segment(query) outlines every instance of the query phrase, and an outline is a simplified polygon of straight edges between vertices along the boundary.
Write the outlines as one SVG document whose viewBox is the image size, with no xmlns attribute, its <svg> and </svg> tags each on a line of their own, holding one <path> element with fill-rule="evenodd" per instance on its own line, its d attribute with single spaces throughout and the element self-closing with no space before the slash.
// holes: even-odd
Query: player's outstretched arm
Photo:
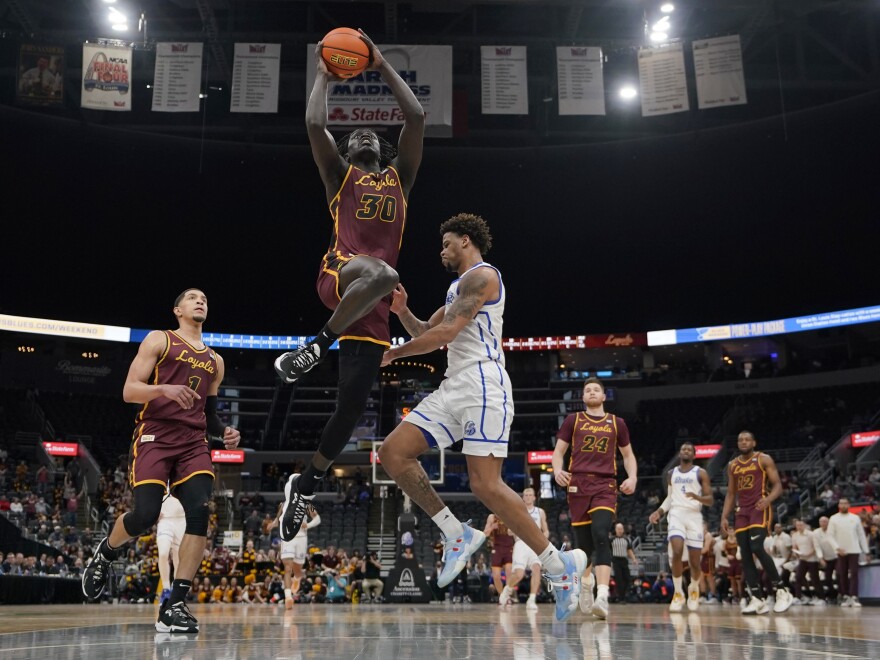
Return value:
<svg viewBox="0 0 880 660">
<path fill-rule="evenodd" d="M 371 69 L 377 70 L 391 89 L 404 116 L 404 123 L 398 139 L 398 153 L 395 162 L 401 180 L 404 196 L 408 198 L 422 159 L 425 121 L 425 112 L 412 90 L 384 57 L 372 41 L 363 31 L 359 30 L 362 38 L 371 50 Z"/>
<path fill-rule="evenodd" d="M 317 68 L 315 80 L 306 109 L 305 121 L 313 157 L 327 192 L 328 202 L 336 193 L 348 168 L 347 164 L 338 153 L 335 141 L 327 128 L 327 100 L 328 84 L 336 78 L 328 70 L 321 56 L 321 41 L 316 46 L 315 58 Z"/>
<path fill-rule="evenodd" d="M 495 271 L 487 268 L 478 268 L 469 272 L 460 279 L 459 296 L 445 311 L 441 322 L 410 341 L 387 350 L 381 366 L 385 366 L 395 359 L 427 353 L 449 344 L 476 315 L 480 309 L 487 301 L 498 297 L 500 285 Z"/>
<path fill-rule="evenodd" d="M 392 302 L 389 310 L 398 316 L 404 327 L 411 337 L 417 337 L 441 322 L 443 318 L 444 308 L 442 307 L 435 312 L 428 321 L 423 321 L 417 318 L 407 306 L 408 295 L 402 284 L 398 284 L 392 294 Z"/>
</svg>

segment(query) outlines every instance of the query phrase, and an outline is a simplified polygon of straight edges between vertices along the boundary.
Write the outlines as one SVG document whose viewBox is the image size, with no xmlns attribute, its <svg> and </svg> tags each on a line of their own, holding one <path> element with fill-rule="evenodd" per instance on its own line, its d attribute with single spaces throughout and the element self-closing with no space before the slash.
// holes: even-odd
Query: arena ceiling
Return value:
<svg viewBox="0 0 880 660">
<path fill-rule="evenodd" d="M 607 57 L 606 86 L 610 95 L 616 73 L 635 69 L 635 50 L 648 42 L 646 30 L 659 16 L 660 0 L 428 0 L 372 2 L 291 0 L 117 0 L 113 6 L 132 17 L 128 34 L 113 33 L 107 20 L 108 4 L 103 0 L 0 0 L 0 37 L 10 40 L 63 43 L 71 49 L 67 74 L 74 85 L 82 67 L 73 56 L 77 43 L 104 37 L 126 40 L 148 53 L 157 41 L 182 40 L 206 42 L 208 49 L 208 80 L 217 87 L 230 83 L 233 43 L 247 41 L 282 43 L 282 77 L 279 116 L 270 118 L 229 117 L 212 128 L 227 133 L 224 137 L 249 141 L 255 133 L 268 132 L 284 143 L 303 139 L 302 114 L 306 97 L 305 65 L 307 48 L 330 29 L 341 26 L 361 27 L 378 43 L 452 44 L 455 87 L 466 99 L 469 117 L 468 139 L 477 144 L 508 144 L 511 138 L 528 145 L 618 139 L 689 130 L 795 111 L 878 89 L 880 81 L 880 3 L 873 0 L 676 0 L 669 38 L 683 41 L 732 34 L 741 36 L 749 99 L 748 106 L 732 113 L 718 111 L 694 120 L 693 113 L 663 121 L 639 122 L 626 112 L 599 122 L 559 117 L 555 110 L 556 77 L 553 47 L 566 44 L 601 45 Z M 528 45 L 531 114 L 527 117 L 480 116 L 480 45 Z M 181 133 L 201 131 L 201 126 L 165 122 L 157 126 L 146 120 L 140 129 Z M 141 118 L 132 115 L 127 122 L 137 124 Z M 78 113 L 74 103 L 68 111 Z"/>
</svg>

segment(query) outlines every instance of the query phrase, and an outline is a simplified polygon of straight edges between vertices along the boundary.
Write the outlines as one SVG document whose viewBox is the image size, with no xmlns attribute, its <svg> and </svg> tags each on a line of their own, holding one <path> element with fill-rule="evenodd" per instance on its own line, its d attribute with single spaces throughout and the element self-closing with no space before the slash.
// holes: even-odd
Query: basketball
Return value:
<svg viewBox="0 0 880 660">
<path fill-rule="evenodd" d="M 325 35 L 322 41 L 321 55 L 329 71 L 340 78 L 349 78 L 360 74 L 369 64 L 370 50 L 366 43 L 362 40 L 358 31 L 350 28 L 336 28 Z"/>
</svg>

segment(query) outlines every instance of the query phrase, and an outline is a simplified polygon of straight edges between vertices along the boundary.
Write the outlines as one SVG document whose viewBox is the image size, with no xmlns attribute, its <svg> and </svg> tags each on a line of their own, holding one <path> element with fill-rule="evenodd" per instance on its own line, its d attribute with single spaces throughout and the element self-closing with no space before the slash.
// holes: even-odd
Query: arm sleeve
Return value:
<svg viewBox="0 0 880 660">
<path fill-rule="evenodd" d="M 307 529 L 311 529 L 317 526 L 321 523 L 321 520 L 320 515 L 316 515 L 313 519 L 309 520 L 306 525 Z"/>
<path fill-rule="evenodd" d="M 218 436 L 222 437 L 225 431 L 226 425 L 224 425 L 217 414 L 217 403 L 218 397 L 214 395 L 206 398 L 205 408 L 206 424 L 208 433 L 212 436 Z"/>
</svg>

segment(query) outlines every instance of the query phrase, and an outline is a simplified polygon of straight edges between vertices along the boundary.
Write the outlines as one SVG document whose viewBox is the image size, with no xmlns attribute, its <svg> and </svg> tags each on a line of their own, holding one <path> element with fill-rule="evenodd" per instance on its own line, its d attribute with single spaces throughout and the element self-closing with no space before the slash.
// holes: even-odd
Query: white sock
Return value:
<svg viewBox="0 0 880 660">
<path fill-rule="evenodd" d="M 594 586 L 594 577 L 591 569 L 584 578 L 584 586 L 588 589 L 592 590 Z"/>
<path fill-rule="evenodd" d="M 679 577 L 673 577 L 673 581 L 674 585 L 675 593 L 683 594 L 683 588 L 682 583 L 683 579 L 680 575 Z"/>
<path fill-rule="evenodd" d="M 292 593 L 290 588 L 285 588 L 287 589 L 284 589 L 285 598 L 288 599 L 292 599 Z"/>
<path fill-rule="evenodd" d="M 609 585 L 601 585 L 601 584 L 597 586 L 597 598 L 602 598 L 603 596 L 607 598 L 609 594 Z"/>
<path fill-rule="evenodd" d="M 463 534 L 463 527 L 461 523 L 451 512 L 448 507 L 444 507 L 439 513 L 432 517 L 433 522 L 438 525 L 446 539 L 457 538 Z"/>
<path fill-rule="evenodd" d="M 544 551 L 539 554 L 538 559 L 550 575 L 561 575 L 565 570 L 565 566 L 560 556 L 558 549 L 552 544 L 548 544 Z"/>
</svg>

